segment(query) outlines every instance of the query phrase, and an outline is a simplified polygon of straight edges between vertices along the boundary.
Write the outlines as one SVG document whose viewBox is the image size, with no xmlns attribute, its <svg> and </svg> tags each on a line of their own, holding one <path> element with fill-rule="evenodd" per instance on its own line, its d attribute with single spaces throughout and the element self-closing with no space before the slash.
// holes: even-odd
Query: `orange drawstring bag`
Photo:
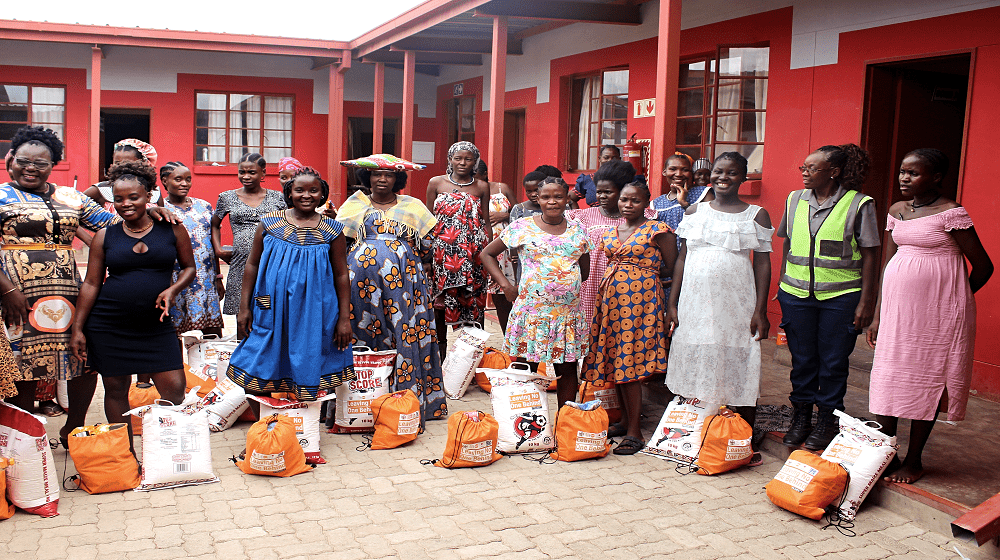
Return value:
<svg viewBox="0 0 1000 560">
<path fill-rule="evenodd" d="M 805 450 L 797 450 L 792 452 L 785 464 L 777 474 L 765 487 L 767 497 L 776 505 L 787 510 L 815 520 L 821 519 L 827 506 L 843 494 L 849 481 L 849 474 L 842 465 L 827 460 Z"/>
<path fill-rule="evenodd" d="M 697 473 L 704 475 L 714 475 L 729 471 L 751 462 L 753 453 L 751 445 L 752 435 L 752 427 L 738 414 L 726 407 L 721 407 L 716 415 L 711 416 L 705 420 L 702 431 L 702 443 L 696 461 Z"/>
<path fill-rule="evenodd" d="M 585 403 L 597 399 L 601 401 L 601 406 L 605 410 L 608 417 L 609 423 L 616 423 L 620 421 L 622 417 L 622 411 L 615 383 L 611 380 L 599 380 L 591 381 L 585 380 L 581 382 L 578 397 L 578 402 Z"/>
<path fill-rule="evenodd" d="M 551 454 L 551 458 L 568 462 L 607 456 L 611 446 L 607 443 L 607 435 L 609 422 L 607 413 L 600 404 L 594 402 L 595 406 L 589 410 L 582 409 L 577 406 L 566 404 L 559 409 L 556 425 L 556 438 L 557 446 L 556 451 Z"/>
<path fill-rule="evenodd" d="M 486 393 L 491 393 L 492 387 L 486 374 L 481 369 L 487 369 L 502 370 L 508 368 L 512 362 L 511 356 L 501 351 L 491 347 L 484 348 L 484 355 L 479 364 L 476 370 L 475 379 L 478 386 Z"/>
<path fill-rule="evenodd" d="M 450 468 L 477 467 L 491 464 L 502 457 L 496 450 L 499 434 L 499 425 L 496 419 L 489 414 L 479 411 L 464 411 L 452 415 L 448 421 L 448 431 L 447 442 L 442 459 L 428 462 L 441 467 Z"/>
<path fill-rule="evenodd" d="M 129 389 L 128 398 L 130 409 L 133 409 L 154 404 L 160 397 L 158 391 L 152 383 L 143 382 L 139 382 L 132 385 Z M 142 435 L 142 418 L 133 415 L 130 420 L 134 435 Z"/>
<path fill-rule="evenodd" d="M 551 376 L 548 372 L 548 365 L 543 362 L 539 362 L 536 374 L 552 377 L 552 379 L 549 385 L 546 389 L 546 391 L 553 392 L 557 390 L 558 381 L 555 377 L 554 367 Z"/>
<path fill-rule="evenodd" d="M 0 457 L 0 520 L 8 519 L 14 514 L 15 508 L 13 504 L 7 501 L 6 496 L 6 469 L 14 463 L 14 460 L 6 458 Z"/>
<path fill-rule="evenodd" d="M 199 388 L 197 392 L 198 397 L 204 397 L 216 387 L 216 381 L 208 375 L 204 368 L 193 370 L 185 363 L 184 370 L 185 372 L 186 386 L 185 394 L 198 385 Z"/>
<path fill-rule="evenodd" d="M 127 426 L 125 422 L 81 427 L 72 430 L 67 438 L 70 455 L 79 474 L 71 478 L 80 488 L 91 494 L 118 492 L 136 488 L 140 483 L 140 474 L 138 462 L 130 450 Z"/>
<path fill-rule="evenodd" d="M 251 474 L 286 477 L 312 470 L 313 466 L 307 465 L 304 451 L 298 440 L 296 432 L 295 421 L 287 415 L 273 414 L 254 423 L 247 432 L 245 459 L 233 461 L 245 474 Z"/>
<path fill-rule="evenodd" d="M 371 441 L 371 449 L 392 449 L 414 440 L 421 430 L 420 404 L 413 392 L 407 388 L 400 391 L 381 396 L 371 401 L 371 408 L 374 419 L 374 427 L 375 431 Z"/>
</svg>

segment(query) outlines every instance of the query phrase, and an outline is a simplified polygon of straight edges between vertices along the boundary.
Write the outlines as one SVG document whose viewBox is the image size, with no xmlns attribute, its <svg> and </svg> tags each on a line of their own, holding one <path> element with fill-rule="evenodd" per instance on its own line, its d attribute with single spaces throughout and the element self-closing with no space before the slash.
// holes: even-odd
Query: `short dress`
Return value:
<svg viewBox="0 0 1000 560">
<path fill-rule="evenodd" d="M 488 239 L 481 213 L 479 199 L 467 192 L 455 189 L 452 193 L 438 193 L 433 206 L 433 213 L 438 222 L 433 231 L 434 307 L 445 311 L 446 323 L 465 322 L 483 322 L 487 290 L 486 274 L 480 259 L 480 253 L 487 243 Z"/>
<path fill-rule="evenodd" d="M 513 303 L 503 350 L 510 355 L 534 362 L 561 363 L 577 362 L 585 357 L 589 338 L 588 323 L 580 312 L 580 297 L 581 273 L 578 261 L 582 255 L 592 252 L 593 245 L 579 223 L 569 219 L 566 231 L 560 235 L 549 234 L 537 226 L 533 218 L 523 218 L 512 223 L 501 234 L 500 238 L 507 247 L 518 250 L 522 272 L 518 287 L 518 296 Z"/>
<path fill-rule="evenodd" d="M 190 236 L 196 268 L 196 276 L 190 285 L 179 293 L 171 309 L 171 316 L 178 334 L 193 330 L 202 330 L 208 328 L 220 328 L 224 326 L 220 307 L 219 298 L 215 285 L 216 269 L 215 265 L 216 259 L 211 241 L 211 227 L 212 207 L 208 202 L 197 198 L 189 198 L 191 206 L 186 208 L 172 204 L 168 200 L 164 200 L 164 206 L 181 219 Z M 174 275 L 175 282 L 181 268 L 176 265 Z"/>
<path fill-rule="evenodd" d="M 265 190 L 265 198 L 258 206 L 252 207 L 243 202 L 239 197 L 236 190 L 222 192 L 219 196 L 214 215 L 221 220 L 228 214 L 233 235 L 233 251 L 226 283 L 226 294 L 222 314 L 235 315 L 239 310 L 242 278 L 246 262 L 252 249 L 254 234 L 261 217 L 266 213 L 285 209 L 286 205 L 283 194 L 279 191 Z"/>
<path fill-rule="evenodd" d="M 653 374 L 667 372 L 668 344 L 666 336 L 666 299 L 659 277 L 662 258 L 654 237 L 672 230 L 661 222 L 650 220 L 643 224 L 626 239 L 619 238 L 617 228 L 606 233 L 602 241 L 602 249 L 607 258 L 608 266 L 599 287 L 600 299 L 590 331 L 590 347 L 584 366 L 585 377 L 592 381 L 609 379 L 617 383 L 626 383 L 643 379 Z"/>
<path fill-rule="evenodd" d="M 130 237 L 124 230 L 124 224 L 114 224 L 106 228 L 103 246 L 108 275 L 88 316 L 84 330 L 88 345 L 89 365 L 106 377 L 117 377 L 183 369 L 183 360 L 173 323 L 169 317 L 161 321 L 162 310 L 155 308 L 156 297 L 173 284 L 174 264 L 177 258 L 176 237 L 170 224 L 162 221 L 155 221 L 147 233 L 140 238 Z M 134 247 L 140 243 L 145 244 L 148 250 L 142 253 L 135 252 Z"/>
<path fill-rule="evenodd" d="M 962 206 L 931 215 L 902 221 L 889 214 L 886 227 L 899 249 L 886 265 L 883 279 L 879 329 L 870 382 L 870 411 L 874 414 L 918 420 L 934 420 L 938 410 L 947 411 L 947 421 L 964 420 L 971 382 L 976 328 L 976 303 L 969 284 L 965 257 L 948 231 L 973 228 L 973 221 Z"/>
<path fill-rule="evenodd" d="M 678 304 L 678 325 L 671 340 L 666 383 L 671 392 L 689 398 L 734 406 L 754 406 L 759 395 L 761 360 L 760 344 L 749 331 L 757 297 L 750 253 L 772 252 L 771 241 L 774 229 L 761 226 L 754 220 L 761 207 L 753 205 L 738 213 L 721 212 L 711 208 L 710 203 L 698 203 L 693 214 L 686 215 L 675 233 L 686 240 L 687 252 L 684 265 L 682 286 Z"/>
<path fill-rule="evenodd" d="M 249 393 L 291 392 L 301 401 L 311 401 L 354 377 L 352 348 L 338 349 L 334 340 L 339 314 L 339 304 L 329 252 L 333 240 L 342 233 L 343 225 L 324 216 L 316 227 L 299 227 L 286 220 L 284 209 L 264 214 L 260 219 L 264 229 L 263 248 L 251 302 L 253 319 L 251 331 L 233 352 L 226 375 Z"/>
</svg>

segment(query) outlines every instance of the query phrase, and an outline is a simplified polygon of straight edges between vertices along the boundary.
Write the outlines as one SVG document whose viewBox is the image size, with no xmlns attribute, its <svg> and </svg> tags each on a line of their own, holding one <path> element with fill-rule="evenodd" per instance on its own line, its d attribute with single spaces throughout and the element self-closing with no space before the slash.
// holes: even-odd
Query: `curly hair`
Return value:
<svg viewBox="0 0 1000 560">
<path fill-rule="evenodd" d="M 316 206 L 320 206 L 328 200 L 330 191 L 329 184 L 323 179 L 318 171 L 311 167 L 306 166 L 299 169 L 295 170 L 291 177 L 282 184 L 284 199 L 288 208 L 292 208 L 291 192 L 295 182 L 298 177 L 305 176 L 315 177 L 320 183 L 322 198 Z"/>
<path fill-rule="evenodd" d="M 849 190 L 860 190 L 866 180 L 871 163 L 871 159 L 867 151 L 855 144 L 851 143 L 838 146 L 828 145 L 820 147 L 815 151 L 823 154 L 826 161 L 834 168 L 839 169 L 840 173 L 836 180 L 838 184 Z"/>
<path fill-rule="evenodd" d="M 742 155 L 739 152 L 730 152 L 725 152 L 719 155 L 712 164 L 712 170 L 721 160 L 726 160 L 735 163 L 742 173 L 744 181 L 748 172 L 748 160 Z"/>
<path fill-rule="evenodd" d="M 540 165 L 533 171 L 544 173 L 546 177 L 553 176 L 558 177 L 562 177 L 562 173 L 559 169 L 554 166 L 550 165 Z"/>
<path fill-rule="evenodd" d="M 355 176 L 362 185 L 370 190 L 371 190 L 371 174 L 374 169 L 357 168 L 355 172 Z M 392 188 L 393 192 L 399 192 L 406 186 L 408 179 L 408 174 L 403 171 L 393 171 L 396 178 L 395 182 Z"/>
<path fill-rule="evenodd" d="M 152 166 L 145 162 L 139 162 L 128 161 L 110 165 L 107 172 L 108 182 L 113 185 L 120 180 L 134 180 L 141 184 L 147 192 L 151 192 L 156 185 L 156 171 Z"/>
<path fill-rule="evenodd" d="M 942 151 L 934 148 L 920 148 L 909 152 L 904 157 L 904 159 L 911 156 L 916 157 L 922 160 L 931 168 L 931 172 L 941 174 L 942 179 L 946 176 L 949 170 L 949 159 Z"/>
<path fill-rule="evenodd" d="M 627 184 L 634 180 L 636 172 L 632 164 L 624 160 L 611 160 L 604 163 L 593 176 L 593 181 L 595 185 L 601 181 L 611 182 L 619 191 Z"/>
<path fill-rule="evenodd" d="M 26 126 L 18 129 L 10 141 L 11 144 L 10 149 L 12 153 L 16 153 L 21 146 L 27 144 L 43 145 L 50 151 L 52 163 L 56 164 L 62 160 L 64 145 L 53 130 L 45 128 L 41 126 Z"/>
</svg>

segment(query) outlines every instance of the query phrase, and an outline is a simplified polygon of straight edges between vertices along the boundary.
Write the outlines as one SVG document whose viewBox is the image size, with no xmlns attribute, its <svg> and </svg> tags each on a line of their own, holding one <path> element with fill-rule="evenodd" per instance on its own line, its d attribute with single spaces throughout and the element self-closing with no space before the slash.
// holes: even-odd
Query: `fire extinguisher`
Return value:
<svg viewBox="0 0 1000 560">
<path fill-rule="evenodd" d="M 637 174 L 645 175 L 646 171 L 643 164 L 644 160 L 642 153 L 642 145 L 635 140 L 636 134 L 633 134 L 628 141 L 623 147 L 623 159 L 631 163 L 635 169 Z"/>
</svg>

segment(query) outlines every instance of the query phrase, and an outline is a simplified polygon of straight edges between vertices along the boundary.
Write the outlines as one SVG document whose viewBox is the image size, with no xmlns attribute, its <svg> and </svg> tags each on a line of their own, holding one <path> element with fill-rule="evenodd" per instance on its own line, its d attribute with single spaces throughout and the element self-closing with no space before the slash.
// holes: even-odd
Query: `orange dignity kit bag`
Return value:
<svg viewBox="0 0 1000 560">
<path fill-rule="evenodd" d="M 311 470 L 312 466 L 306 464 L 305 452 L 299 443 L 294 420 L 287 415 L 273 414 L 254 423 L 247 432 L 245 459 L 233 461 L 244 473 L 270 476 L 287 477 Z"/>
<path fill-rule="evenodd" d="M 216 387 L 216 381 L 208 375 L 207 369 L 214 370 L 214 367 L 208 368 L 201 368 L 193 371 L 186 363 L 184 366 L 186 387 L 185 394 L 195 387 L 199 387 L 197 394 L 198 397 L 204 397 Z"/>
<path fill-rule="evenodd" d="M 479 411 L 464 411 L 452 415 L 448 421 L 448 430 L 447 443 L 442 459 L 431 462 L 438 466 L 448 468 L 477 467 L 488 465 L 502 457 L 496 450 L 499 434 L 499 425 L 496 419 L 489 414 Z"/>
<path fill-rule="evenodd" d="M 751 443 L 753 432 L 752 427 L 738 414 L 726 407 L 721 407 L 717 414 L 706 419 L 702 431 L 702 444 L 696 460 L 698 474 L 706 475 L 720 474 L 750 463 L 753 454 Z"/>
<path fill-rule="evenodd" d="M 411 390 L 406 389 L 378 397 L 371 401 L 371 409 L 374 419 L 374 425 L 375 431 L 371 441 L 371 449 L 389 449 L 398 447 L 415 439 L 421 430 L 420 405 L 418 400 Z"/>
<path fill-rule="evenodd" d="M 550 455 L 553 459 L 565 461 L 575 461 L 587 459 L 605 457 L 608 453 L 611 447 L 607 442 L 607 435 L 609 422 L 607 413 L 600 404 L 590 410 L 586 410 L 567 404 L 559 409 L 555 430 L 556 434 L 557 450 Z"/>
<path fill-rule="evenodd" d="M 140 483 L 139 465 L 130 450 L 127 425 L 122 423 L 85 426 L 72 430 L 68 437 L 69 453 L 79 474 L 71 478 L 78 486 L 90 494 L 117 492 L 136 488 Z"/>
<path fill-rule="evenodd" d="M 848 483 L 849 475 L 845 468 L 839 464 L 827 460 L 807 451 L 797 450 L 792 452 L 782 468 L 765 487 L 767 497 L 776 505 L 787 510 L 815 520 L 821 519 L 827 506 L 842 495 Z"/>
<path fill-rule="evenodd" d="M 601 401 L 601 406 L 605 410 L 608 417 L 609 423 L 616 423 L 620 421 L 622 417 L 622 411 L 616 387 L 612 380 L 598 380 L 592 381 L 586 380 L 581 383 L 577 402 L 584 403 L 597 399 Z"/>
<path fill-rule="evenodd" d="M 129 407 L 133 409 L 154 404 L 156 400 L 161 399 L 158 391 L 152 383 L 143 382 L 139 382 L 134 384 L 130 387 L 128 395 Z M 132 430 L 134 435 L 142 435 L 142 418 L 132 415 L 130 421 L 132 425 Z"/>
<path fill-rule="evenodd" d="M 0 457 L 0 520 L 7 519 L 9 518 L 14 514 L 15 508 L 13 504 L 7 501 L 6 496 L 6 469 L 15 462 L 13 461 L 15 460 L 6 458 Z"/>
<path fill-rule="evenodd" d="M 491 392 L 492 387 L 486 374 L 482 369 L 489 369 L 502 370 L 508 368 L 512 362 L 511 356 L 501 351 L 491 347 L 484 348 L 484 354 L 476 370 L 475 380 L 480 389 L 487 393 Z"/>
</svg>

